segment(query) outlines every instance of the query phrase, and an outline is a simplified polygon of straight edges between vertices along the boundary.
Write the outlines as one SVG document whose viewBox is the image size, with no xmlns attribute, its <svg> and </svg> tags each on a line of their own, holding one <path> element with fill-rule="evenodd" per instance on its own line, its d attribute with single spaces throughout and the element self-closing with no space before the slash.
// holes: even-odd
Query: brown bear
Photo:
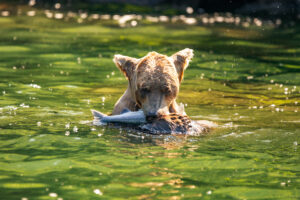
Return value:
<svg viewBox="0 0 300 200">
<path fill-rule="evenodd" d="M 120 114 L 124 109 L 128 109 L 132 111 L 136 111 L 142 109 L 146 117 L 154 117 L 164 115 L 168 115 L 172 113 L 184 114 L 184 110 L 180 109 L 176 102 L 176 98 L 178 94 L 180 85 L 182 81 L 184 72 L 193 56 L 193 50 L 187 48 L 174 54 L 170 57 L 154 52 L 148 53 L 145 57 L 138 59 L 121 55 L 115 55 L 113 60 L 118 68 L 124 73 L 129 82 L 127 90 L 125 92 L 115 105 L 112 115 Z"/>
</svg>

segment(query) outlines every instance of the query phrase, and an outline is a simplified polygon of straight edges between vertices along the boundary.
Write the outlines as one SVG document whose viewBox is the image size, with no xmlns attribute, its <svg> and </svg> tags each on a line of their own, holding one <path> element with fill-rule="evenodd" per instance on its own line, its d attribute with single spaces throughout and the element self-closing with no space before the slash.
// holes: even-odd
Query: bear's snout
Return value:
<svg viewBox="0 0 300 200">
<path fill-rule="evenodd" d="M 152 105 L 148 105 L 150 106 L 145 105 L 143 110 L 146 117 L 154 118 L 157 117 L 164 115 L 168 115 L 169 113 L 168 107 L 166 106 L 161 106 L 163 105 L 156 107 Z"/>
<path fill-rule="evenodd" d="M 161 115 L 165 115 L 169 113 L 168 108 L 169 103 L 167 100 L 166 96 L 161 90 L 157 89 L 153 89 L 146 94 L 145 93 L 144 98 L 140 99 L 141 105 L 141 107 L 146 117 L 157 117 Z"/>
</svg>

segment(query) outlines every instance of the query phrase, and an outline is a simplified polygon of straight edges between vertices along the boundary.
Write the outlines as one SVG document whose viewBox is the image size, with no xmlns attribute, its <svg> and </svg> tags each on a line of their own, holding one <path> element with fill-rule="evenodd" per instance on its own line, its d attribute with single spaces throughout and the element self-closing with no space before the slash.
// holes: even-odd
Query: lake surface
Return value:
<svg viewBox="0 0 300 200">
<path fill-rule="evenodd" d="M 245 28 L 231 25 L 193 26 L 174 24 L 139 24 L 135 27 L 121 28 L 113 22 L 86 21 L 82 23 L 38 17 L 0 17 L 0 199 L 114 199 L 300 199 L 300 39 L 299 26 L 274 28 L 266 26 Z M 92 117 L 90 109 L 100 110 L 107 113 L 111 112 L 114 104 L 127 87 L 127 81 L 111 61 L 115 53 L 136 57 L 142 57 L 150 51 L 155 51 L 169 55 L 187 47 L 195 50 L 195 56 L 185 74 L 178 100 L 186 105 L 186 112 L 193 119 L 209 120 L 217 123 L 219 127 L 207 135 L 195 137 L 171 136 L 154 136 L 106 127 L 95 127 L 91 125 Z"/>
</svg>

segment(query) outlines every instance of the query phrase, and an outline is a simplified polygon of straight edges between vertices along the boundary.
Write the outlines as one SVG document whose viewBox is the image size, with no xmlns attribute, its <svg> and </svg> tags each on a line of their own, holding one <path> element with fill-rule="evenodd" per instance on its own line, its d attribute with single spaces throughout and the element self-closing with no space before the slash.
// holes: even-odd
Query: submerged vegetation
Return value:
<svg viewBox="0 0 300 200">
<path fill-rule="evenodd" d="M 276 28 L 276 21 L 260 24 L 250 23 L 246 26 L 227 23 L 192 25 L 180 23 L 159 22 L 155 23 L 142 19 L 132 26 L 132 19 L 123 28 L 116 20 L 89 20 L 89 15 L 82 22 L 76 18 L 68 20 L 48 18 L 40 15 L 34 16 L 0 16 L 0 195 L 6 199 L 94 199 L 100 196 L 104 198 L 165 199 L 195 198 L 214 199 L 300 199 L 299 156 L 300 128 L 299 124 L 300 78 L 300 34 L 298 25 Z M 96 109 L 109 113 L 116 101 L 126 88 L 127 81 L 114 65 L 112 59 L 114 54 L 122 54 L 134 57 L 142 57 L 150 51 L 156 51 L 168 55 L 187 47 L 194 49 L 196 55 L 185 73 L 178 100 L 186 105 L 186 112 L 194 119 L 207 119 L 218 123 L 220 127 L 212 133 L 203 137 L 179 137 L 171 136 L 157 137 L 115 129 L 90 126 L 92 116 L 89 109 Z"/>
</svg>

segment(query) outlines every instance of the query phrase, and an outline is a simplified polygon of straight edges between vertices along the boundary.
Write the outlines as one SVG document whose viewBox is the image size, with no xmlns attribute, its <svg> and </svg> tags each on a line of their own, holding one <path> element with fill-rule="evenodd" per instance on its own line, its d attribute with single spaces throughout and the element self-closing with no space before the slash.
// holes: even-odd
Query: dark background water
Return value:
<svg viewBox="0 0 300 200">
<path fill-rule="evenodd" d="M 95 12 L 99 12 L 111 14 L 121 14 L 119 13 L 127 14 L 131 13 L 135 14 L 139 13 L 140 14 L 163 14 L 167 15 L 186 14 L 186 8 L 189 7 L 193 9 L 193 12 L 188 12 L 188 14 L 200 14 L 220 12 L 229 12 L 237 14 L 256 16 L 260 16 L 266 18 L 271 18 L 282 17 L 286 20 L 294 20 L 299 19 L 300 9 L 300 2 L 297 0 L 225 0 L 187 0 L 183 1 L 175 0 L 59 0 L 61 1 L 53 0 L 1 0 L 0 3 L 2 3 L 1 7 L 3 8 L 12 6 L 11 10 L 15 10 L 15 8 L 24 5 L 30 5 L 37 8 L 44 8 L 51 9 L 55 8 L 55 4 L 59 2 L 60 7 L 56 9 L 65 10 L 77 10 Z"/>
</svg>

